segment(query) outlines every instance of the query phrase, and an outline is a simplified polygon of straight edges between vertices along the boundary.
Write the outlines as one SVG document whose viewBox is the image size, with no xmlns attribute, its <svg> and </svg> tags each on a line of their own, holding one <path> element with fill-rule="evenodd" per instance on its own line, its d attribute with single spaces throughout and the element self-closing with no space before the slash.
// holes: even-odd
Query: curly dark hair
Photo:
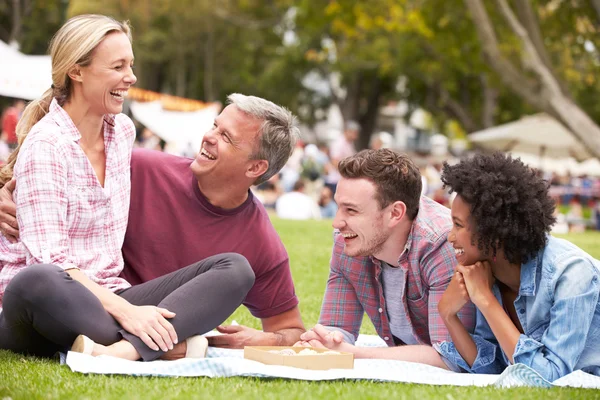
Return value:
<svg viewBox="0 0 600 400">
<path fill-rule="evenodd" d="M 538 251 L 544 247 L 547 241 L 547 236 L 556 220 L 554 216 L 555 204 L 548 192 L 548 183 L 537 175 L 535 170 L 525 165 L 521 160 L 502 153 L 495 153 L 491 155 L 478 154 L 453 166 L 444 163 L 441 178 L 445 188 L 449 187 L 451 192 L 455 192 L 470 205 L 471 217 L 471 226 L 475 227 L 472 240 L 477 236 L 479 249 L 485 251 L 492 250 L 494 257 L 499 248 L 502 248 L 509 263 L 525 263 Z"/>
</svg>

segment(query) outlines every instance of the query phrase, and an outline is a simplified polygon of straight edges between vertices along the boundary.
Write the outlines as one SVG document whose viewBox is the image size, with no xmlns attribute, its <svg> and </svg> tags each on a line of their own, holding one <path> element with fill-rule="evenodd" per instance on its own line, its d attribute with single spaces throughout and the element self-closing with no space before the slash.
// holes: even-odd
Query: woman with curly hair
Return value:
<svg viewBox="0 0 600 400">
<path fill-rule="evenodd" d="M 548 196 L 548 184 L 521 161 L 500 153 L 490 155 L 477 155 L 454 166 L 444 164 L 442 179 L 444 185 L 457 195 L 452 205 L 453 228 L 448 237 L 454 248 L 458 262 L 457 271 L 437 307 L 454 341 L 441 343 L 435 346 L 441 354 L 464 370 L 475 373 L 499 373 L 510 364 L 521 363 L 532 368 L 548 381 L 553 381 L 577 369 L 600 376 L 600 263 L 572 243 L 549 235 L 553 223 L 554 201 Z M 469 334 L 456 314 L 470 299 L 477 308 L 476 332 Z"/>
</svg>

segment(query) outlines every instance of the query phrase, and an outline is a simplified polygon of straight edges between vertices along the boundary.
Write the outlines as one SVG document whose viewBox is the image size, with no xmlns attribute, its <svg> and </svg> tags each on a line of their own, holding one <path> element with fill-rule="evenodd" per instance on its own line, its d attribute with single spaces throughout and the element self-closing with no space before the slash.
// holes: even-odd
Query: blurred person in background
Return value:
<svg viewBox="0 0 600 400">
<path fill-rule="evenodd" d="M 16 128 L 19 120 L 25 108 L 25 100 L 17 99 L 13 101 L 13 105 L 7 108 L 4 112 L 2 116 L 2 137 L 5 142 L 12 151 L 18 146 L 18 140 L 16 132 Z"/>
<path fill-rule="evenodd" d="M 329 153 L 332 167 L 328 172 L 325 178 L 325 185 L 329 187 L 335 193 L 337 184 L 340 179 L 340 175 L 338 171 L 338 163 L 343 159 L 356 154 L 355 142 L 358 139 L 361 127 L 356 121 L 346 121 L 343 134 L 339 137 L 331 144 Z"/>
<path fill-rule="evenodd" d="M 284 219 L 302 220 L 315 219 L 321 219 L 321 214 L 318 205 L 313 198 L 304 193 L 305 187 L 305 182 L 301 179 L 294 184 L 293 190 L 280 196 L 277 200 L 275 208 L 278 217 Z"/>
<path fill-rule="evenodd" d="M 370 141 L 369 148 L 374 150 L 378 150 L 384 148 L 391 148 L 393 144 L 393 137 L 389 132 L 382 131 L 372 136 Z"/>
<path fill-rule="evenodd" d="M 333 198 L 333 194 L 330 188 L 326 186 L 321 188 L 321 192 L 318 204 L 320 208 L 321 214 L 322 219 L 333 219 L 337 213 L 338 207 L 336 203 Z"/>
<path fill-rule="evenodd" d="M 162 151 L 161 143 L 161 139 L 156 135 L 148 127 L 144 127 L 141 132 L 135 143 L 135 148 L 142 148 L 146 149 Z"/>
<path fill-rule="evenodd" d="M 301 168 L 300 179 L 302 179 L 304 183 L 304 193 L 310 197 L 315 201 L 317 201 L 319 196 L 320 190 L 323 186 L 323 176 L 325 169 L 325 164 L 323 163 L 323 159 L 317 146 L 313 144 L 307 144 L 304 149 L 304 156 L 301 162 Z"/>
</svg>

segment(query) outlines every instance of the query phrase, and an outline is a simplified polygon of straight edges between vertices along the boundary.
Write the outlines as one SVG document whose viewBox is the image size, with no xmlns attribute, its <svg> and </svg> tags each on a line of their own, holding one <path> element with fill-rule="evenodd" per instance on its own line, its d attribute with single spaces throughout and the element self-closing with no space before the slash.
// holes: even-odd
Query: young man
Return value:
<svg viewBox="0 0 600 400">
<path fill-rule="evenodd" d="M 225 252 L 235 252 L 246 256 L 255 274 L 255 282 L 243 303 L 255 317 L 261 319 L 263 332 L 244 326 L 227 326 L 218 328 L 225 335 L 210 337 L 211 345 L 233 348 L 239 348 L 248 345 L 292 345 L 304 330 L 293 285 L 287 252 L 272 225 L 264 208 L 249 190 L 250 186 L 267 180 L 281 169 L 292 152 L 298 132 L 295 119 L 289 111 L 261 98 L 232 93 L 229 97 L 229 104 L 215 120 L 214 127 L 204 135 L 200 151 L 194 160 L 146 150 L 134 150 L 131 162 L 131 202 L 127 231 L 123 245 L 125 268 L 122 275 L 132 284 L 145 282 L 213 255 Z M 14 206 L 11 199 L 12 182 L 0 191 L 0 232 L 8 236 L 18 235 Z"/>
<path fill-rule="evenodd" d="M 328 282 L 318 325 L 301 336 L 303 345 L 323 346 L 336 350 L 354 353 L 357 358 L 382 358 L 418 362 L 457 370 L 455 366 L 442 359 L 431 344 L 450 339 L 449 334 L 438 311 L 437 305 L 452 277 L 457 263 L 453 248 L 446 239 L 452 225 L 448 209 L 421 195 L 421 177 L 415 164 L 406 156 L 388 149 L 363 151 L 339 162 L 339 170 L 342 177 L 338 185 L 335 199 L 339 207 L 333 223 L 336 232 Z M 358 335 L 364 313 L 368 315 L 380 336 L 387 344 L 389 348 L 361 348 L 353 345 Z M 474 307 L 470 304 L 462 310 L 460 317 L 464 325 L 472 329 L 474 320 Z"/>
</svg>

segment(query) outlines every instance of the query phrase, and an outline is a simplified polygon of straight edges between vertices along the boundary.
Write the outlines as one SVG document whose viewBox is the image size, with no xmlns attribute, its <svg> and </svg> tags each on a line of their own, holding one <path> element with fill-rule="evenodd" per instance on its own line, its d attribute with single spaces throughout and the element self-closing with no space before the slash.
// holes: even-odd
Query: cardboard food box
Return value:
<svg viewBox="0 0 600 400">
<path fill-rule="evenodd" d="M 310 349 L 320 353 L 324 353 L 331 350 L 326 349 L 309 347 L 270 346 L 246 346 L 244 349 L 244 358 L 260 362 L 265 364 L 286 366 L 314 370 L 343 369 L 353 369 L 354 365 L 354 354 L 350 353 L 330 354 L 286 355 L 269 352 L 273 350 L 279 351 L 285 349 L 291 349 L 297 353 L 305 349 Z"/>
</svg>

